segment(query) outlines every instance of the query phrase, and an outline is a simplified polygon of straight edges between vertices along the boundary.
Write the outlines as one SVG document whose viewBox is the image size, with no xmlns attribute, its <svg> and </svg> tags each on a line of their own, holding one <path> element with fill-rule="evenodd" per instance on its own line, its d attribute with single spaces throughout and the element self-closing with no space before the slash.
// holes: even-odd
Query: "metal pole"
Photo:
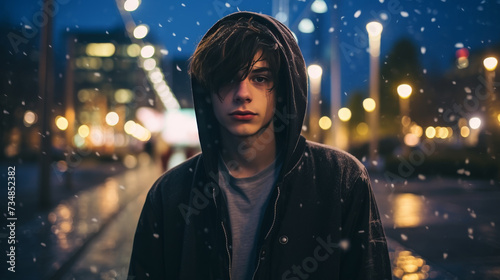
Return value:
<svg viewBox="0 0 500 280">
<path fill-rule="evenodd" d="M 48 16 L 46 24 L 41 26 L 41 41 L 40 48 L 39 71 L 39 93 L 41 100 L 40 104 L 41 126 L 40 167 L 39 198 L 39 207 L 43 209 L 48 209 L 51 204 L 50 175 L 50 170 L 52 154 L 51 119 L 52 119 L 51 108 L 53 101 L 53 92 L 54 88 L 53 79 L 53 65 L 52 38 L 52 30 L 53 18 L 45 11 L 46 7 L 53 7 L 53 0 L 44 0 L 44 4 L 42 8 L 42 13 Z"/>
<path fill-rule="evenodd" d="M 379 65 L 380 43 L 380 35 L 376 36 L 369 36 L 370 62 L 370 97 L 374 100 L 376 105 L 374 110 L 367 114 L 370 130 L 370 134 L 371 138 L 369 144 L 369 152 L 370 166 L 373 170 L 376 168 L 378 156 L 379 128 L 380 105 L 379 96 Z"/>
<path fill-rule="evenodd" d="M 342 149 L 346 149 L 349 147 L 341 147 L 341 127 L 342 123 L 338 117 L 337 114 L 341 106 L 341 90 L 340 67 L 339 50 L 338 43 L 338 39 L 334 32 L 330 37 L 331 52 L 330 63 L 330 88 L 331 92 L 330 111 L 332 121 L 333 141 L 333 145 Z M 330 21 L 332 26 L 337 27 L 337 19 L 339 18 L 337 15 L 336 9 L 332 9 L 330 13 Z"/>
</svg>

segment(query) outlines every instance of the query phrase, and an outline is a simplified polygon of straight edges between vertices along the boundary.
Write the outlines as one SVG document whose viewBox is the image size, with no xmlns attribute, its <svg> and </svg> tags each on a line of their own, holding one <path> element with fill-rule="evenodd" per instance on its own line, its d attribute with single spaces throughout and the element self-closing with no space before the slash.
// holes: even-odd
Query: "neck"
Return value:
<svg viewBox="0 0 500 280">
<path fill-rule="evenodd" d="M 222 146 L 221 151 L 221 155 L 229 170 L 232 176 L 237 178 L 241 178 L 253 176 L 267 167 L 275 160 L 276 154 L 276 143 L 273 124 L 272 123 L 263 130 L 254 135 L 248 136 L 236 136 L 229 133 L 228 131 L 221 129 Z"/>
</svg>

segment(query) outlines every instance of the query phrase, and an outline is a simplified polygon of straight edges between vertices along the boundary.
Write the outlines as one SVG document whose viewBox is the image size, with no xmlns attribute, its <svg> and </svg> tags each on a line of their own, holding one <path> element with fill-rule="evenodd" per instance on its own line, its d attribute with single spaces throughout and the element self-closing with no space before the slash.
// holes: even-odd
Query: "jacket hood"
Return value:
<svg viewBox="0 0 500 280">
<path fill-rule="evenodd" d="M 304 145 L 298 145 L 305 140 L 300 135 L 307 104 L 307 79 L 305 63 L 297 43 L 289 29 L 279 21 L 269 16 L 250 12 L 236 12 L 221 19 L 210 28 L 203 38 L 216 31 L 221 24 L 229 20 L 237 20 L 241 18 L 251 18 L 269 28 L 278 41 L 279 51 L 281 57 L 282 69 L 286 69 L 280 75 L 280 86 L 284 100 L 277 102 L 274 115 L 275 131 L 282 137 L 277 137 L 277 147 L 282 150 L 283 165 L 281 174 L 286 174 L 298 161 Z M 219 139 L 219 125 L 215 117 L 210 100 L 210 95 L 192 75 L 191 79 L 193 98 L 198 128 L 198 132 L 206 171 L 210 174 L 217 174 L 218 149 Z"/>
</svg>

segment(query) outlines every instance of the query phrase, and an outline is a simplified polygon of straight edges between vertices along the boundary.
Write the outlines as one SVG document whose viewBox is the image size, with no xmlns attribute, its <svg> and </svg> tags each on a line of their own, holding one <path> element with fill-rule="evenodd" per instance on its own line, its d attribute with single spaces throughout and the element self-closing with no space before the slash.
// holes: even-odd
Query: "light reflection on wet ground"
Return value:
<svg viewBox="0 0 500 280">
<path fill-rule="evenodd" d="M 395 279 L 500 279 L 500 230 L 497 226 L 500 222 L 497 206 L 500 199 L 500 186 L 497 182 L 490 180 L 468 180 L 453 178 L 430 178 L 423 180 L 416 179 L 394 187 L 384 183 L 383 179 L 375 180 L 374 189 L 380 213 L 386 234 L 392 243 L 391 259 L 394 261 L 393 266 Z"/>
<path fill-rule="evenodd" d="M 55 274 L 57 270 L 62 269 L 65 263 L 70 263 L 75 254 L 86 248 L 83 246 L 114 219 L 118 213 L 128 205 L 130 201 L 136 199 L 139 194 L 150 188 L 154 181 L 160 174 L 160 169 L 149 164 L 126 172 L 118 176 L 110 177 L 102 184 L 90 190 L 83 191 L 57 205 L 52 211 L 21 227 L 18 234 L 19 266 L 16 273 L 17 279 L 48 279 L 53 276 L 60 277 L 61 275 Z M 123 222 L 128 225 L 133 222 Z M 121 247 L 118 243 L 115 247 Z"/>
</svg>

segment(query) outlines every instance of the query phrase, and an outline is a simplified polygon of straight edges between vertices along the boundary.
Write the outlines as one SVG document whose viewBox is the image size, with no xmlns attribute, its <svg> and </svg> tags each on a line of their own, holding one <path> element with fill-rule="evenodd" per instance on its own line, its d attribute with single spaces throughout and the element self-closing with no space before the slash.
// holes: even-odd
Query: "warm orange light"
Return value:
<svg viewBox="0 0 500 280">
<path fill-rule="evenodd" d="M 374 99 L 370 98 L 367 98 L 363 100 L 363 108 L 368 112 L 372 112 L 374 111 L 376 107 L 376 103 Z"/>
</svg>

